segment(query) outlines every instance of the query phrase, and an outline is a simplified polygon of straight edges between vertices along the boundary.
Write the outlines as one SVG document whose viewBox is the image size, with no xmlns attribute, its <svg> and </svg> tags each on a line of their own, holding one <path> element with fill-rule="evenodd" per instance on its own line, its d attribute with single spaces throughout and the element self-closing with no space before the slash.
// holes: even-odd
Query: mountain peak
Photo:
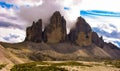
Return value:
<svg viewBox="0 0 120 71">
<path fill-rule="evenodd" d="M 66 25 L 66 21 L 63 16 L 62 17 L 59 11 L 55 11 L 51 17 L 50 20 L 49 24 L 44 28 L 44 31 L 42 31 L 42 19 L 40 19 L 36 22 L 35 23 L 34 21 L 32 26 L 27 28 L 26 33 L 26 37 L 25 41 L 39 42 L 40 44 L 40 42 L 51 43 L 55 43 L 68 42 L 76 44 L 80 46 L 91 46 L 89 45 L 94 44 L 98 46 L 99 47 L 103 48 L 105 44 L 105 43 L 102 37 L 99 37 L 97 33 L 92 31 L 91 27 L 90 26 L 85 20 L 85 19 L 80 16 L 79 18 L 78 16 L 77 22 L 76 20 L 75 27 L 72 29 L 71 29 L 69 34 L 67 36 Z M 108 44 L 110 48 L 111 47 L 115 47 L 113 46 L 112 46 Z"/>
<path fill-rule="evenodd" d="M 32 26 L 28 27 L 26 30 L 26 36 L 25 41 L 39 42 L 43 41 L 42 40 L 42 20 L 40 19 L 36 22 L 37 23 L 33 22 Z"/>
<path fill-rule="evenodd" d="M 60 12 L 59 11 L 55 11 L 53 14 L 53 16 L 61 16 Z"/>
<path fill-rule="evenodd" d="M 48 24 L 45 28 L 44 33 L 43 31 L 44 35 L 43 33 L 44 37 L 43 39 L 45 39 L 45 42 L 50 43 L 58 43 L 65 40 L 66 34 L 67 34 L 66 31 L 66 21 L 63 16 L 62 17 L 59 11 L 55 11 L 57 12 L 53 13 L 52 17 L 50 19 L 50 24 Z"/>
</svg>

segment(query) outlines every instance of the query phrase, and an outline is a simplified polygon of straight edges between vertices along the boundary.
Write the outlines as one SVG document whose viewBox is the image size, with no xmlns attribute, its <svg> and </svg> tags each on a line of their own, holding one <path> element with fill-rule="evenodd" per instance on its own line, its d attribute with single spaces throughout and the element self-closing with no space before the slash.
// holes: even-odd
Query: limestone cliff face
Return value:
<svg viewBox="0 0 120 71">
<path fill-rule="evenodd" d="M 52 16 L 50 19 L 50 24 L 46 26 L 44 32 L 43 31 L 44 35 L 43 34 L 44 38 L 44 41 L 48 43 L 57 43 L 65 41 L 66 37 L 66 22 L 63 16 L 62 17 L 59 11 L 56 11 Z"/>
<path fill-rule="evenodd" d="M 32 25 L 33 26 L 28 27 L 26 30 L 26 36 L 25 41 L 39 42 L 43 41 L 42 40 L 42 20 L 40 19 L 41 20 L 37 20 L 39 21 L 35 23 L 34 21 Z"/>
<path fill-rule="evenodd" d="M 87 22 L 81 17 L 78 17 L 78 20 L 77 20 L 75 28 L 71 29 L 69 36 L 69 40 L 74 43 L 79 45 L 80 46 L 88 46 L 92 44 L 92 32 L 91 28 Z"/>
</svg>

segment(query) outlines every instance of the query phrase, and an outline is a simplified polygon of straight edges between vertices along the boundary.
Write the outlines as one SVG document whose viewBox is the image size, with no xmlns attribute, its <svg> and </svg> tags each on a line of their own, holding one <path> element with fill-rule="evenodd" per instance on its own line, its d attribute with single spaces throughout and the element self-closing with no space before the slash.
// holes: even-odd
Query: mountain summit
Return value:
<svg viewBox="0 0 120 71">
<path fill-rule="evenodd" d="M 92 31 L 90 26 L 89 25 L 82 17 L 78 17 L 77 21 L 74 28 L 70 30 L 69 36 L 69 40 L 74 43 L 78 44 L 80 46 L 88 46 L 92 44 Z"/>
<path fill-rule="evenodd" d="M 67 35 L 66 30 L 66 21 L 63 16 L 62 17 L 59 11 L 56 11 L 52 16 L 50 19 L 50 24 L 47 25 L 44 30 L 43 35 L 44 37 L 43 38 L 45 42 L 50 43 L 58 43 L 64 41 L 65 41 L 66 37 L 66 33 Z"/>
</svg>

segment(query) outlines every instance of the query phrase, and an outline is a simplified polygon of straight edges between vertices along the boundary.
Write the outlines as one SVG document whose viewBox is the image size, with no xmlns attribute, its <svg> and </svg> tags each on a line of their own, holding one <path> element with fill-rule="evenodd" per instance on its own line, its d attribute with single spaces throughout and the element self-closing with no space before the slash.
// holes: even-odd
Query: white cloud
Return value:
<svg viewBox="0 0 120 71">
<path fill-rule="evenodd" d="M 100 28 L 100 29 L 110 33 L 114 31 L 119 32 L 120 32 L 120 26 L 119 28 L 120 24 L 119 25 L 120 22 L 120 18 L 118 17 L 106 17 L 102 16 L 102 17 L 95 16 L 96 18 L 89 17 L 85 16 L 87 17 L 83 16 L 90 25 L 91 27 L 95 27 Z M 115 26 L 113 27 L 109 25 L 111 25 Z"/>
<path fill-rule="evenodd" d="M 17 5 L 20 8 L 18 9 L 11 8 L 9 9 L 1 8 L 0 6 L 0 14 L 7 15 L 5 16 L 0 16 L 0 21 L 6 21 L 15 24 L 21 25 L 25 29 L 27 26 L 32 24 L 32 21 L 36 21 L 41 18 L 43 19 L 43 22 L 44 24 L 49 22 L 49 18 L 50 18 L 54 11 L 59 10 L 61 13 L 65 18 L 67 22 L 67 26 L 69 27 L 73 26 L 73 24 L 76 20 L 76 19 L 80 14 L 80 10 L 103 10 L 112 11 L 116 11 L 120 12 L 119 6 L 120 4 L 120 0 L 0 0 L 0 1 L 4 1 L 11 4 Z M 96 19 L 85 17 L 86 21 L 93 27 L 97 27 L 102 29 L 110 33 L 115 30 L 115 31 L 120 32 L 120 27 L 119 29 L 120 23 L 120 22 L 119 18 L 97 17 Z M 2 28 L 0 28 L 0 33 L 3 33 L 3 35 L 0 34 L 0 39 L 0 40 L 4 40 L 1 37 L 5 36 L 9 36 L 10 33 L 13 32 L 16 34 L 21 36 L 21 38 L 20 39 L 11 39 L 11 42 L 19 40 L 21 42 L 25 36 L 23 33 L 24 31 L 23 30 L 7 28 L 8 29 Z M 110 24 L 112 24 L 117 28 L 114 28 L 110 27 Z M 65 7 L 71 8 L 68 10 L 64 10 L 64 6 Z M 14 20 L 7 17 L 13 17 L 17 19 L 15 20 Z M 1 31 L 1 30 L 5 30 L 6 31 Z M 17 32 L 21 32 L 22 30 L 22 33 L 20 33 Z M 68 27 L 67 30 L 69 31 Z M 23 35 L 20 35 L 21 34 Z"/>
<path fill-rule="evenodd" d="M 108 43 L 110 42 L 114 44 L 118 47 L 120 47 L 120 44 L 114 42 L 118 41 L 116 42 L 120 42 L 120 39 L 116 38 L 114 38 L 103 36 L 104 41 Z"/>
<path fill-rule="evenodd" d="M 120 0 L 82 0 L 81 9 L 88 10 L 101 10 L 114 11 L 119 11 L 120 12 L 119 6 L 120 8 L 119 4 L 120 6 Z"/>
<path fill-rule="evenodd" d="M 0 0 L 0 1 L 4 1 L 8 3 L 13 4 L 19 6 L 19 7 L 28 5 L 31 6 L 37 6 L 41 4 L 42 2 L 42 0 Z"/>
<path fill-rule="evenodd" d="M 20 30 L 20 29 L 10 27 L 8 28 L 0 28 L 0 33 L 3 33 L 1 34 L 0 35 L 0 41 L 6 42 L 13 43 L 24 41 L 25 35 L 26 35 L 24 30 Z M 17 38 L 12 38 L 11 39 L 10 34 L 17 36 L 20 36 Z M 9 38 L 9 40 L 5 40 L 4 38 L 7 38 L 5 37 Z M 3 30 L 4 30 L 4 31 L 3 32 Z"/>
</svg>

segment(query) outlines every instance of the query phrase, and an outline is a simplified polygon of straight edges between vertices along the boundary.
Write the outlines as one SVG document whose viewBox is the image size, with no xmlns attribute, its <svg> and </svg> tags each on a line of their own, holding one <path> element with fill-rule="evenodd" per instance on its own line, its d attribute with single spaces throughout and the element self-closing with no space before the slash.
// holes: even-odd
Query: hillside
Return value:
<svg viewBox="0 0 120 71">
<path fill-rule="evenodd" d="M 70 29 L 69 35 L 68 33 L 67 35 L 66 21 L 63 16 L 62 17 L 59 11 L 56 11 L 52 16 L 50 19 L 50 23 L 46 26 L 45 27 L 43 31 L 43 26 L 42 19 L 38 20 L 37 22 L 33 22 L 33 24 L 26 29 L 26 36 L 25 41 L 24 41 L 20 43 L 16 43 L 12 44 L 8 43 L 0 42 L 0 64 L 7 64 L 4 69 L 10 68 L 11 67 L 15 64 L 28 63 L 28 62 L 39 61 L 66 61 L 71 60 L 78 61 L 82 60 L 83 61 L 99 61 L 113 59 L 120 59 L 120 50 L 118 47 L 111 43 L 108 43 L 104 42 L 103 38 L 98 36 L 98 34 L 91 29 L 90 25 L 86 22 L 84 18 L 80 17 L 78 17 L 77 22 L 76 22 L 74 27 Z"/>
<path fill-rule="evenodd" d="M 69 34 L 67 34 L 66 21 L 64 17 L 64 16 L 61 15 L 59 11 L 55 11 L 57 12 L 54 12 L 50 19 L 50 20 L 49 24 L 45 26 L 44 30 L 41 29 L 43 29 L 42 25 L 43 27 L 42 19 L 40 19 L 36 22 L 32 22 L 34 23 L 29 27 L 26 30 L 26 37 L 24 42 L 14 44 L 4 43 L 1 42 L 0 44 L 4 47 L 4 49 L 10 52 L 9 54 L 13 57 L 15 55 L 17 56 L 12 59 L 16 58 L 18 63 L 25 62 L 26 62 L 27 59 L 29 62 L 29 59 L 34 61 L 45 60 L 76 60 L 92 59 L 96 58 L 100 59 L 102 58 L 119 59 L 120 57 L 120 50 L 118 47 L 111 43 L 108 43 L 104 42 L 103 38 L 98 36 L 98 34 L 91 29 L 90 25 L 86 22 L 84 18 L 80 17 L 79 16 L 75 24 L 75 27 L 70 30 Z M 21 58 L 24 60 L 19 60 L 19 58 Z M 17 58 L 18 56 L 18 60 Z"/>
<path fill-rule="evenodd" d="M 109 49 L 109 52 L 106 51 L 106 49 L 102 48 L 99 47 L 94 44 L 90 45 L 92 46 L 83 47 L 79 47 L 79 46 L 68 43 L 51 44 L 42 43 L 26 42 L 24 42 L 22 43 L 15 44 L 1 43 L 5 48 L 7 50 L 18 57 L 19 59 L 20 57 L 22 61 L 23 58 L 23 62 L 25 61 L 26 63 L 27 59 L 29 62 L 29 59 L 33 61 L 49 60 L 53 60 L 51 61 L 58 60 L 56 61 L 63 60 L 93 60 L 91 59 L 96 60 L 94 59 L 95 57 L 97 61 L 98 58 L 98 60 L 101 59 L 115 59 L 120 58 L 120 56 L 116 53 L 120 51 L 119 50 L 113 49 Z"/>
<path fill-rule="evenodd" d="M 4 46 L 0 45 L 0 65 L 6 65 L 2 67 L 4 68 L 0 69 L 0 71 L 9 71 L 14 64 L 19 64 L 23 63 L 30 62 L 29 59 L 27 62 L 27 59 L 23 58 L 25 59 L 23 59 L 19 57 L 11 51 L 13 49 L 8 48 L 4 48 L 6 47 L 7 47 L 12 44 L 4 43 L 0 43 L 5 45 L 7 46 L 3 47 Z M 13 45 L 12 47 L 14 47 Z M 16 49 L 16 51 L 17 51 L 17 50 Z"/>
</svg>

